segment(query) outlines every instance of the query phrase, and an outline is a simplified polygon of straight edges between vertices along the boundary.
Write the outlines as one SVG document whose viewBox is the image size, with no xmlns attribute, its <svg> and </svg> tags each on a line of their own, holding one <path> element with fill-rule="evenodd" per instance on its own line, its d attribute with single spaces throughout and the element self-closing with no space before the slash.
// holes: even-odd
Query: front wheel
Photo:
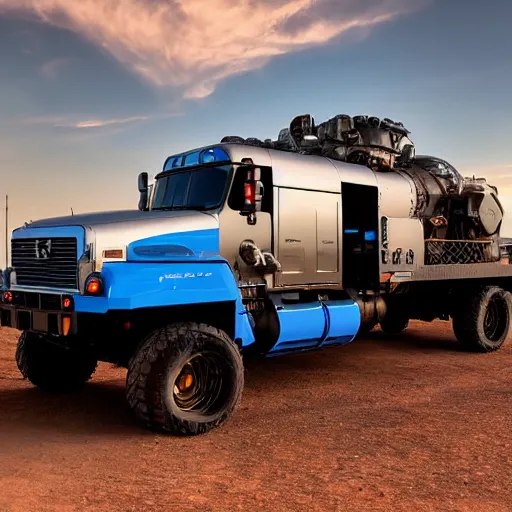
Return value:
<svg viewBox="0 0 512 512">
<path fill-rule="evenodd" d="M 19 338 L 15 356 L 18 369 L 24 378 L 29 380 L 32 384 L 44 391 L 52 393 L 64 393 L 77 390 L 91 378 L 96 369 L 97 360 L 88 350 L 62 346 L 56 343 L 51 339 L 43 335 L 27 331 L 24 331 Z"/>
<path fill-rule="evenodd" d="M 465 349 L 477 352 L 490 352 L 498 350 L 506 341 L 510 330 L 512 309 L 512 295 L 498 286 L 485 286 L 462 299 L 453 315 L 453 329 L 457 339 Z"/>
<path fill-rule="evenodd" d="M 222 424 L 229 418 L 241 399 L 244 381 L 244 373 L 242 359 L 239 349 L 225 332 L 207 325 L 192 323 L 172 324 L 156 330 L 149 335 L 130 362 L 127 377 L 127 401 L 138 419 L 148 428 L 157 432 L 189 436 L 205 433 Z"/>
</svg>

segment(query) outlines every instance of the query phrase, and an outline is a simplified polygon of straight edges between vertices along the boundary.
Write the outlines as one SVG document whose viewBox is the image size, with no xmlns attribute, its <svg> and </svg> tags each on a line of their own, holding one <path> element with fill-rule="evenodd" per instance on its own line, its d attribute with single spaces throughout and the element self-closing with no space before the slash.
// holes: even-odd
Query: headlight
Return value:
<svg viewBox="0 0 512 512">
<path fill-rule="evenodd" d="M 90 296 L 102 296 L 104 292 L 104 283 L 103 279 L 99 273 L 93 273 L 88 276 L 85 282 L 85 295 Z"/>
</svg>

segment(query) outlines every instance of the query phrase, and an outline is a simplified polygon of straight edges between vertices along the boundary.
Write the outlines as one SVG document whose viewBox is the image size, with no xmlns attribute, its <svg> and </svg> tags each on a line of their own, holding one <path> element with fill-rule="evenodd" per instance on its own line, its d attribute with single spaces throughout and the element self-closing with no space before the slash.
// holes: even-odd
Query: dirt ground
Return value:
<svg viewBox="0 0 512 512">
<path fill-rule="evenodd" d="M 47 397 L 21 379 L 14 362 L 16 331 L 0 329 L 0 512 L 93 511 L 299 511 L 512 511 L 512 370 L 512 340 L 498 353 L 481 356 L 459 352 L 449 325 L 441 322 L 432 324 L 414 323 L 406 334 L 389 341 L 378 331 L 348 346 L 307 354 L 286 356 L 248 365 L 242 406 L 225 426 L 202 437 L 183 439 L 158 436 L 140 429 L 133 421 L 124 401 L 124 371 L 104 365 L 81 393 L 62 397 Z"/>
</svg>

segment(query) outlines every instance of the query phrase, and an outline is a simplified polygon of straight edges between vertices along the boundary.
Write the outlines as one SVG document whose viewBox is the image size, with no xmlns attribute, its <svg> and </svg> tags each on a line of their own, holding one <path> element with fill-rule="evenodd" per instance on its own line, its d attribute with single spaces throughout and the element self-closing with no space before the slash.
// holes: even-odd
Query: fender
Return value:
<svg viewBox="0 0 512 512">
<path fill-rule="evenodd" d="M 196 262 L 177 262 L 167 263 L 147 262 L 133 263 L 129 262 L 117 263 L 105 263 L 101 272 L 105 285 L 104 297 L 94 297 L 78 295 L 74 296 L 76 312 L 105 314 L 109 311 L 193 305 L 232 301 L 236 303 L 235 338 L 242 340 L 242 347 L 254 343 L 254 334 L 234 276 L 227 262 L 218 258 L 215 260 Z"/>
</svg>

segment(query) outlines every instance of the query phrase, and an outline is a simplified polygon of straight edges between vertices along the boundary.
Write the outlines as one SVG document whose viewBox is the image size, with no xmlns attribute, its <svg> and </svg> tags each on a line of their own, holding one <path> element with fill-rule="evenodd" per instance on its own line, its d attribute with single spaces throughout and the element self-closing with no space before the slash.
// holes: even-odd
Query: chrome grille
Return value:
<svg viewBox="0 0 512 512">
<path fill-rule="evenodd" d="M 42 238 L 38 239 L 14 239 L 11 244 L 12 264 L 16 273 L 16 283 L 21 286 L 32 286 L 65 289 L 78 289 L 77 252 L 77 242 L 75 238 Z"/>
</svg>

